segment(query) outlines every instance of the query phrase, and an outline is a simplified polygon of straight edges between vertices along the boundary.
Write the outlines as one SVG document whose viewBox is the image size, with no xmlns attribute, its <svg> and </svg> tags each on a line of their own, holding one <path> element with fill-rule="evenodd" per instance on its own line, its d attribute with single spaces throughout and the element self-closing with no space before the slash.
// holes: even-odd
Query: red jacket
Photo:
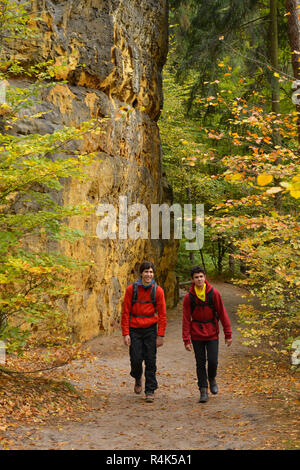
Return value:
<svg viewBox="0 0 300 470">
<path fill-rule="evenodd" d="M 182 337 L 185 344 L 189 343 L 193 340 L 209 340 L 218 339 L 219 333 L 219 326 L 217 321 L 213 322 L 199 324 L 196 321 L 192 321 L 191 314 L 189 293 L 184 296 L 183 309 Z M 227 339 L 231 338 L 232 334 L 232 331 L 229 318 L 223 303 L 219 292 L 214 287 L 212 298 L 213 304 L 216 311 L 222 324 L 225 337 Z M 200 307 L 196 306 L 193 312 L 193 320 L 209 320 L 214 318 L 212 309 L 209 306 L 205 305 Z M 201 304 L 194 290 L 194 282 L 189 290 L 195 297 L 197 303 Z M 206 295 L 213 288 L 206 280 Z"/>
<path fill-rule="evenodd" d="M 156 295 L 156 307 L 157 315 L 152 316 L 155 311 L 155 306 L 151 303 L 136 303 L 132 306 L 131 304 L 133 291 L 133 285 L 131 284 L 127 287 L 123 303 L 121 323 L 122 331 L 122 335 L 124 336 L 129 334 L 129 326 L 135 328 L 146 328 L 158 322 L 158 327 L 157 336 L 164 336 L 166 327 L 166 304 L 163 289 L 159 286 L 157 286 Z M 138 285 L 138 300 L 151 300 L 150 296 L 151 288 L 145 289 L 142 285 Z M 149 318 L 130 317 L 130 312 L 131 312 L 137 315 L 149 316 Z"/>
</svg>

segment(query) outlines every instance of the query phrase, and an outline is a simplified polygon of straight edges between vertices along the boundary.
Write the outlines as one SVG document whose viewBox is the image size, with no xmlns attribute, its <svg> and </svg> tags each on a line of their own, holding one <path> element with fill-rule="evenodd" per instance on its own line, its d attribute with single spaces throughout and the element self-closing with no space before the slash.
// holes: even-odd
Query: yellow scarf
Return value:
<svg viewBox="0 0 300 470">
<path fill-rule="evenodd" d="M 196 284 L 194 287 L 197 297 L 204 302 L 205 302 L 206 294 L 206 284 L 205 282 L 202 289 L 201 289 L 197 287 L 196 288 Z"/>
</svg>

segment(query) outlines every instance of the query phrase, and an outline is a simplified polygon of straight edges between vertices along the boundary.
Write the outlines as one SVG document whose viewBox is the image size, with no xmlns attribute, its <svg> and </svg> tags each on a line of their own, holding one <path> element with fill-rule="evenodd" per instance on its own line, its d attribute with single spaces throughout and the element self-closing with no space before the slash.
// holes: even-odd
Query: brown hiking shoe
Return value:
<svg viewBox="0 0 300 470">
<path fill-rule="evenodd" d="M 146 395 L 146 402 L 151 403 L 154 401 L 154 392 L 147 392 Z"/>
<path fill-rule="evenodd" d="M 218 393 L 218 387 L 216 381 L 216 379 L 211 379 L 213 380 L 209 380 L 209 384 L 211 393 L 215 395 Z"/>
<path fill-rule="evenodd" d="M 199 402 L 202 403 L 203 403 L 207 402 L 209 398 L 208 395 L 208 388 L 200 388 L 200 398 Z"/>
<path fill-rule="evenodd" d="M 136 378 L 134 387 L 134 391 L 136 394 L 140 394 L 142 391 L 142 386 L 141 379 L 137 379 Z"/>
</svg>

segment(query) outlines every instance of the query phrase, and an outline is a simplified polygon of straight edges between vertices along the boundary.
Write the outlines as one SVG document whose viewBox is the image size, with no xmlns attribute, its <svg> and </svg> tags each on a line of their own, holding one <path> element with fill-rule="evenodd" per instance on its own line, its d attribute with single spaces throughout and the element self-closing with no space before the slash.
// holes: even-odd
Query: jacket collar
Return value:
<svg viewBox="0 0 300 470">
<path fill-rule="evenodd" d="M 205 282 L 206 286 L 206 293 L 207 293 L 212 289 L 212 285 L 206 280 Z M 192 283 L 191 288 L 190 286 L 189 292 L 196 296 L 195 288 L 193 287 L 195 287 L 195 283 Z"/>
<path fill-rule="evenodd" d="M 154 279 L 152 279 L 151 284 L 147 285 L 145 285 L 142 283 L 142 279 L 140 278 L 137 282 L 138 286 L 142 286 L 145 289 L 147 289 L 153 286 L 155 282 Z"/>
</svg>

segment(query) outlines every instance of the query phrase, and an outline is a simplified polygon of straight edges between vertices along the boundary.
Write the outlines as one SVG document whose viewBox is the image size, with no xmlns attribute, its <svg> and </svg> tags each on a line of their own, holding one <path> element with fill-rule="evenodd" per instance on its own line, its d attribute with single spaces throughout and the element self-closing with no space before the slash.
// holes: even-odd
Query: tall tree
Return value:
<svg viewBox="0 0 300 470">
<path fill-rule="evenodd" d="M 277 9 L 278 7 L 277 0 L 270 0 L 270 59 L 271 65 L 273 70 L 278 71 L 279 66 L 278 55 L 278 22 Z M 280 92 L 278 72 L 272 75 L 272 79 L 271 83 L 272 87 L 272 111 L 276 114 L 280 114 Z"/>
<path fill-rule="evenodd" d="M 300 145 L 300 81 L 300 21 L 299 17 L 300 13 L 300 5 L 299 0 L 286 0 L 286 7 L 288 19 L 288 33 L 292 54 L 292 64 L 296 87 L 295 87 L 299 92 L 298 96 L 296 96 L 295 102 L 298 115 L 298 135 L 299 147 Z"/>
</svg>

